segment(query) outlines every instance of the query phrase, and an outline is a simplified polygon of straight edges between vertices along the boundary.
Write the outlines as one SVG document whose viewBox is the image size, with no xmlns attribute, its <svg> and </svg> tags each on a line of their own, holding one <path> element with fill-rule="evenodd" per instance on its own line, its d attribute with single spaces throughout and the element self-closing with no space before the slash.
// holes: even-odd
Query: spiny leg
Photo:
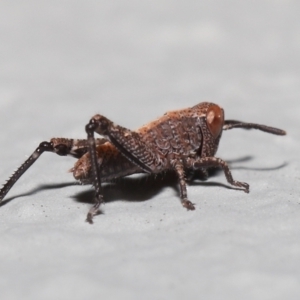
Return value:
<svg viewBox="0 0 300 300">
<path fill-rule="evenodd" d="M 194 204 L 187 199 L 187 192 L 185 175 L 183 165 L 181 161 L 177 161 L 173 163 L 173 165 L 174 167 L 179 179 L 180 195 L 182 205 L 189 210 L 195 210 Z"/>
<path fill-rule="evenodd" d="M 17 181 L 33 164 L 40 156 L 44 152 L 51 152 L 61 156 L 69 155 L 79 159 L 83 155 L 88 151 L 88 147 L 87 140 L 72 139 L 62 138 L 52 138 L 49 142 L 45 141 L 40 143 L 38 147 L 28 159 L 17 169 L 3 186 L 0 192 L 0 203 L 9 191 Z M 96 139 L 96 144 L 98 145 L 102 144 L 108 140 L 102 139 Z"/>
<path fill-rule="evenodd" d="M 214 167 L 219 167 L 223 169 L 226 178 L 228 182 L 229 183 L 234 186 L 242 188 L 243 192 L 249 193 L 249 186 L 247 183 L 234 180 L 231 173 L 227 163 L 221 159 L 214 157 L 207 157 L 203 158 L 197 158 L 199 159 L 189 158 L 187 162 L 188 167 L 192 167 L 195 169 L 205 168 Z"/>
<path fill-rule="evenodd" d="M 53 144 L 48 142 L 42 142 L 28 159 L 17 169 L 3 186 L 1 190 L 0 191 L 0 202 L 1 202 L 9 191 L 17 181 L 32 165 L 40 156 L 43 152 L 47 151 L 50 152 L 54 152 Z"/>
</svg>

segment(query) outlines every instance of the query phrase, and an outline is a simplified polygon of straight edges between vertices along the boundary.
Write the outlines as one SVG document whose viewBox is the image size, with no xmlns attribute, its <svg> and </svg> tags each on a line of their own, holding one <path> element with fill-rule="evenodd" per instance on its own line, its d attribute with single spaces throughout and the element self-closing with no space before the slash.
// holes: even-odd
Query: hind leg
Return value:
<svg viewBox="0 0 300 300">
<path fill-rule="evenodd" d="M 9 191 L 17 181 L 35 162 L 40 156 L 44 152 L 51 152 L 61 156 L 69 155 L 78 158 L 82 157 L 88 151 L 88 147 L 87 140 L 74 139 L 60 138 L 53 138 L 49 142 L 45 141 L 40 143 L 40 144 L 28 159 L 17 169 L 3 186 L 0 191 L 0 203 Z M 101 145 L 107 141 L 104 139 L 96 139 L 95 141 L 96 145 Z"/>
</svg>

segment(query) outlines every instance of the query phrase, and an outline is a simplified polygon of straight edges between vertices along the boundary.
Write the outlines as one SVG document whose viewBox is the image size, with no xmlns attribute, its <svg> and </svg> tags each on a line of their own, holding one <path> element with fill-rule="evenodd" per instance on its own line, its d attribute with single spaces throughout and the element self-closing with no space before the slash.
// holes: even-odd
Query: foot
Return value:
<svg viewBox="0 0 300 300">
<path fill-rule="evenodd" d="M 244 182 L 234 181 L 234 186 L 236 186 L 242 188 L 242 189 L 245 193 L 249 193 L 249 184 L 248 184 Z"/>
<path fill-rule="evenodd" d="M 193 203 L 186 199 L 187 200 L 183 200 L 182 203 L 183 207 L 184 207 L 188 210 L 195 210 L 195 207 Z"/>
</svg>

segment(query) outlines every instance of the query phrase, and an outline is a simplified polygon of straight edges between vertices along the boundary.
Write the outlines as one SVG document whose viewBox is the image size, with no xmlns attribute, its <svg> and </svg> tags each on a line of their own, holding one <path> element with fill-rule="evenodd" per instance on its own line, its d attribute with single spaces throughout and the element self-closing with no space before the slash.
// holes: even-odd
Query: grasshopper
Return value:
<svg viewBox="0 0 300 300">
<path fill-rule="evenodd" d="M 84 184 L 92 184 L 95 189 L 94 204 L 88 212 L 86 221 L 93 224 L 93 217 L 98 214 L 100 205 L 104 202 L 102 186 L 102 182 L 108 182 L 114 179 L 137 173 L 158 173 L 170 170 L 175 171 L 178 177 L 181 203 L 188 210 L 195 210 L 194 204 L 188 200 L 185 173 L 197 171 L 206 176 L 209 168 L 222 168 L 228 183 L 248 193 L 250 188 L 247 183 L 234 180 L 227 163 L 221 159 L 215 156 L 223 130 L 227 130 L 235 128 L 256 129 L 269 133 L 279 135 L 285 135 L 286 131 L 264 125 L 224 119 L 224 110 L 215 103 L 202 102 L 190 108 L 167 112 L 161 117 L 141 127 L 135 131 L 120 126 L 103 116 L 98 114 L 93 117 L 86 126 L 87 139 L 52 138 L 49 142 L 45 141 L 41 143 L 33 153 L 13 174 L 0 190 L 0 203 L 15 183 L 40 156 L 44 152 L 51 152 L 63 156 L 69 155 L 78 159 L 71 171 L 75 179 Z M 99 134 L 103 138 L 94 138 L 95 133 Z"/>
</svg>

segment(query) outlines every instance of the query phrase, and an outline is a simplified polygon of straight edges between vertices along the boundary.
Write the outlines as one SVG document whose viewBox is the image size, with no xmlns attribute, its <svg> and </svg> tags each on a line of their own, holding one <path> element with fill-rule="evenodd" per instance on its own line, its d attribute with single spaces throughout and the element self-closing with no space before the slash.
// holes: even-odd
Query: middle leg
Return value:
<svg viewBox="0 0 300 300">
<path fill-rule="evenodd" d="M 195 210 L 194 204 L 190 201 L 187 198 L 187 194 L 186 181 L 184 169 L 182 162 L 180 160 L 176 160 L 173 164 L 173 166 L 178 176 L 179 182 L 180 194 L 181 202 L 183 207 L 187 208 L 187 210 Z"/>
</svg>

